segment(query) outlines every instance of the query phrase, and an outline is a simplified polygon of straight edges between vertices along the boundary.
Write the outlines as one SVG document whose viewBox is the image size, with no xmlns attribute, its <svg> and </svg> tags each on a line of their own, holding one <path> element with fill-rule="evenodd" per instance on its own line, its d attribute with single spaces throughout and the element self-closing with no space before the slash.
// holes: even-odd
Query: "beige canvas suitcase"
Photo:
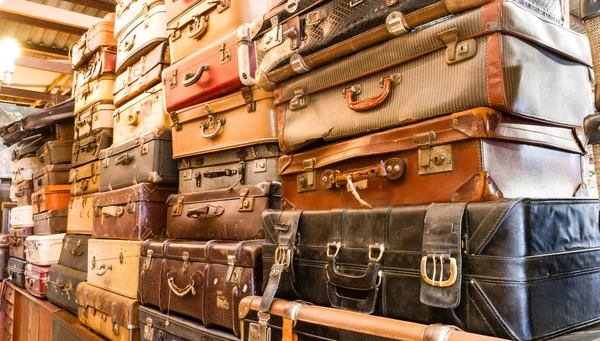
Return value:
<svg viewBox="0 0 600 341">
<path fill-rule="evenodd" d="M 18 229 L 28 227 L 33 227 L 33 219 L 32 206 L 20 206 L 12 209 L 10 216 L 10 222 L 11 228 Z"/>
<path fill-rule="evenodd" d="M 67 232 L 70 234 L 80 234 L 91 235 L 92 231 L 94 214 L 93 209 L 93 198 L 94 194 L 89 194 L 87 195 L 70 197 L 67 220 Z"/>
<path fill-rule="evenodd" d="M 273 142 L 277 141 L 277 132 L 276 125 L 277 117 L 273 102 L 273 93 L 253 87 L 244 89 L 211 101 L 171 113 L 171 117 L 173 137 L 173 157 L 177 158 L 225 150 L 263 143 Z"/>
<path fill-rule="evenodd" d="M 137 294 L 139 278 L 139 262 L 141 246 L 143 242 L 139 241 L 133 241 L 102 239 L 90 239 L 88 242 L 88 282 L 95 286 L 133 299 L 137 298 Z"/>
<path fill-rule="evenodd" d="M 69 175 L 70 191 L 72 196 L 78 196 L 95 193 L 99 191 L 99 187 L 100 181 L 99 181 L 101 165 L 101 161 L 98 160 L 93 162 L 85 164 L 76 168 L 71 168 Z"/>
<path fill-rule="evenodd" d="M 119 144 L 138 135 L 155 129 L 170 130 L 170 119 L 168 114 L 164 108 L 164 102 L 162 84 L 159 84 L 154 87 L 144 92 L 137 97 L 115 110 L 113 116 L 114 123 L 113 140 L 113 144 Z"/>
<path fill-rule="evenodd" d="M 114 83 L 116 76 L 113 74 L 105 74 L 98 79 L 81 86 L 75 82 L 74 87 L 75 91 L 73 96 L 75 99 L 74 109 L 75 115 L 85 110 L 95 103 L 101 101 L 112 102 L 114 98 L 113 93 Z"/>
<path fill-rule="evenodd" d="M 94 103 L 86 109 L 75 115 L 75 140 L 86 137 L 92 133 L 105 128 L 113 128 L 113 122 L 112 118 L 115 107 L 111 99 Z"/>
<path fill-rule="evenodd" d="M 57 264 L 62 248 L 62 244 L 65 234 L 53 234 L 40 236 L 34 235 L 27 237 L 24 243 L 25 247 L 26 259 L 29 263 L 40 266 L 48 266 L 53 264 Z"/>
<path fill-rule="evenodd" d="M 11 167 L 12 175 L 12 184 L 18 184 L 26 180 L 33 180 L 35 174 L 41 166 L 37 157 L 25 157 L 27 158 L 22 158 L 14 163 Z"/>
<path fill-rule="evenodd" d="M 117 37 L 125 30 L 134 23 L 137 18 L 142 14 L 146 19 L 149 12 L 149 9 L 155 6 L 164 4 L 165 0 L 146 0 L 142 1 L 138 0 L 121 0 L 117 1 L 116 10 L 116 15 L 114 27 L 114 36 Z"/>
</svg>

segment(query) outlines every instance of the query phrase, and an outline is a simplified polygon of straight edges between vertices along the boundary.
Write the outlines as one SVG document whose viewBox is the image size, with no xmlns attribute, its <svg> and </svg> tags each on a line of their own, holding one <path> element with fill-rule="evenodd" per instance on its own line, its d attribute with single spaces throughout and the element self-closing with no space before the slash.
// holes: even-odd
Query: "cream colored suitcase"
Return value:
<svg viewBox="0 0 600 341">
<path fill-rule="evenodd" d="M 137 17 L 117 38 L 118 43 L 117 66 L 116 74 L 121 74 L 127 67 L 131 65 L 159 44 L 168 39 L 166 17 L 166 9 L 164 4 L 159 4 L 148 9 L 148 12 Z"/>
<path fill-rule="evenodd" d="M 26 180 L 33 180 L 33 175 L 40 169 L 40 164 L 37 155 L 33 157 L 29 157 L 23 158 L 17 161 L 11 166 L 12 174 L 12 184 L 16 185 Z"/>
<path fill-rule="evenodd" d="M 77 140 L 83 138 L 96 131 L 105 128 L 113 128 L 113 120 L 112 118 L 115 108 L 111 100 L 107 101 L 100 101 L 93 104 L 84 110 L 75 115 L 75 139 Z"/>
<path fill-rule="evenodd" d="M 33 235 L 27 237 L 24 243 L 26 256 L 26 260 L 30 263 L 40 266 L 46 266 L 59 263 L 58 262 L 62 248 L 62 244 L 65 234 L 54 234 L 39 236 Z"/>
<path fill-rule="evenodd" d="M 81 86 L 76 83 L 74 85 L 74 99 L 75 97 L 74 111 L 76 115 L 85 110 L 95 103 L 101 101 L 113 102 L 114 97 L 112 93 L 116 76 L 113 74 L 105 74 L 98 79 Z"/>
<path fill-rule="evenodd" d="M 10 200 L 14 202 L 18 201 L 19 196 L 16 194 L 20 192 L 17 185 L 15 184 L 14 184 L 10 186 L 9 192 L 9 196 Z"/>
<path fill-rule="evenodd" d="M 118 0 L 116 7 L 116 16 L 114 28 L 114 36 L 118 38 L 122 31 L 128 29 L 130 25 L 132 25 L 139 16 L 142 15 L 147 18 L 150 8 L 155 6 L 164 4 L 165 0 Z"/>
<path fill-rule="evenodd" d="M 99 181 L 101 165 L 101 161 L 98 160 L 93 162 L 85 164 L 76 168 L 72 168 L 69 174 L 70 192 L 72 196 L 77 196 L 99 192 L 100 181 Z"/>
<path fill-rule="evenodd" d="M 169 130 L 171 122 L 168 114 L 164 108 L 164 100 L 162 84 L 160 84 L 143 93 L 123 106 L 115 110 L 113 117 L 114 122 L 113 139 L 113 144 L 118 144 L 142 133 L 150 131 L 154 129 Z"/>
<path fill-rule="evenodd" d="M 111 239 L 90 239 L 88 242 L 88 275 L 87 279 L 90 284 L 130 298 L 137 298 L 137 294 L 139 278 L 139 259 L 141 246 L 143 242 L 139 241 L 109 240 Z"/>
<path fill-rule="evenodd" d="M 32 211 L 33 207 L 31 206 L 20 206 L 12 209 L 10 216 L 10 223 L 11 227 L 16 229 L 28 227 L 33 227 L 33 215 Z"/>
<path fill-rule="evenodd" d="M 93 212 L 93 198 L 94 194 L 88 194 L 90 195 L 76 196 L 70 198 L 67 221 L 67 233 L 72 234 L 80 234 L 91 235 L 94 215 Z"/>
</svg>

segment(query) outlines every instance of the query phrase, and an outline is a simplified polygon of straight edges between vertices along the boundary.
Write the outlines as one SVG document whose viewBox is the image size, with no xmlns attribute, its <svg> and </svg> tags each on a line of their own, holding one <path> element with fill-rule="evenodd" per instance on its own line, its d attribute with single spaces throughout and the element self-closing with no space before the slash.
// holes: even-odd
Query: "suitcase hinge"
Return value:
<svg viewBox="0 0 600 341">
<path fill-rule="evenodd" d="M 232 255 L 228 255 L 227 257 L 228 261 L 228 270 L 226 278 L 226 281 L 229 282 L 239 283 L 240 282 L 241 272 L 242 268 L 237 268 L 235 267 L 236 257 Z"/>
<path fill-rule="evenodd" d="M 297 192 L 300 193 L 304 192 L 317 190 L 316 174 L 315 165 L 317 159 L 313 158 L 309 159 L 303 161 L 303 165 L 305 170 L 304 173 L 297 175 Z"/>
<path fill-rule="evenodd" d="M 226 45 L 226 42 L 222 42 L 219 46 L 220 56 L 220 64 L 224 64 L 230 62 L 231 60 L 231 53 L 230 48 L 225 49 Z"/>
<path fill-rule="evenodd" d="M 399 36 L 407 33 L 410 29 L 406 21 L 404 14 L 398 11 L 394 11 L 389 14 L 386 18 L 386 27 L 389 33 L 395 36 Z"/>
<path fill-rule="evenodd" d="M 295 54 L 290 57 L 290 65 L 293 71 L 297 73 L 298 74 L 303 74 L 308 72 L 312 69 L 306 65 L 302 56 L 298 54 Z"/>
<path fill-rule="evenodd" d="M 289 109 L 293 111 L 296 110 L 307 107 L 308 105 L 308 100 L 304 95 L 304 90 L 301 88 L 295 88 L 291 91 L 293 91 L 294 97 L 290 100 L 289 105 Z"/>
<path fill-rule="evenodd" d="M 152 326 L 153 322 L 151 318 L 147 318 L 146 320 L 146 324 L 144 327 L 144 338 L 147 340 L 152 340 L 153 338 L 153 330 Z"/>
<path fill-rule="evenodd" d="M 459 34 L 457 29 L 455 28 L 442 32 L 437 35 L 437 38 L 441 40 L 447 46 L 446 51 L 446 64 L 453 64 L 474 57 L 477 51 L 477 44 L 475 39 L 469 39 L 459 42 L 458 39 Z"/>
<path fill-rule="evenodd" d="M 183 208 L 184 196 L 180 196 L 178 197 L 177 198 L 177 202 L 173 206 L 171 213 L 172 216 L 181 216 Z"/>
<path fill-rule="evenodd" d="M 245 102 L 247 105 L 247 112 L 255 112 L 256 110 L 256 102 L 253 100 L 253 96 L 251 88 L 249 86 L 245 86 L 240 90 L 243 98 Z"/>
<path fill-rule="evenodd" d="M 323 20 L 327 17 L 327 11 L 325 10 L 316 10 L 318 11 L 311 12 L 306 15 L 306 25 L 311 26 L 315 26 L 317 25 Z"/>
<path fill-rule="evenodd" d="M 144 261 L 143 268 L 144 270 L 148 270 L 150 267 L 152 262 L 153 250 L 147 250 L 146 255 L 146 257 Z"/>
<path fill-rule="evenodd" d="M 187 273 L 190 264 L 189 259 L 189 254 L 188 252 L 184 252 L 182 253 L 182 257 L 183 263 L 182 270 L 184 274 Z"/>
<path fill-rule="evenodd" d="M 172 123 L 172 127 L 174 127 L 176 131 L 180 131 L 182 129 L 182 125 L 179 123 L 178 116 L 176 112 L 170 112 L 169 115 Z"/>
<path fill-rule="evenodd" d="M 268 313 L 258 312 L 257 317 L 258 315 L 258 323 L 250 323 L 249 328 L 248 341 L 271 341 L 271 329 L 268 325 L 268 323 L 270 316 Z"/>
<path fill-rule="evenodd" d="M 240 189 L 240 202 L 238 208 L 238 212 L 252 212 L 254 207 L 254 198 L 250 197 L 251 198 L 247 197 L 249 192 L 249 188 L 244 188 Z"/>
</svg>

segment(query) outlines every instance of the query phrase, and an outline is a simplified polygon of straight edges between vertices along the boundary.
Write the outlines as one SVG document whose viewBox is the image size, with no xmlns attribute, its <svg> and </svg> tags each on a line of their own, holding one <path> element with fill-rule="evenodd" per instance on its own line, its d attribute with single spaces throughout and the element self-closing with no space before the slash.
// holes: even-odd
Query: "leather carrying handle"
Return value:
<svg viewBox="0 0 600 341">
<path fill-rule="evenodd" d="M 105 216 L 119 217 L 122 216 L 125 210 L 123 207 L 119 206 L 105 206 L 107 207 L 102 207 L 102 215 Z"/>
<path fill-rule="evenodd" d="M 196 291 L 194 286 L 195 284 L 193 277 L 189 279 L 191 280 L 190 281 L 186 287 L 182 288 L 178 287 L 174 282 L 174 281 L 173 277 L 169 277 L 168 280 L 168 284 L 170 289 L 173 293 L 179 297 L 182 297 L 190 293 L 195 296 Z"/>
<path fill-rule="evenodd" d="M 407 168 L 406 163 L 403 159 L 397 158 L 391 158 L 374 165 L 359 169 L 354 169 L 343 172 L 336 170 L 326 170 L 322 173 L 321 180 L 323 187 L 329 189 L 333 187 L 338 187 L 346 186 L 349 178 L 355 182 L 377 177 L 393 181 L 398 180 L 406 174 Z"/>
<path fill-rule="evenodd" d="M 209 139 L 211 139 L 215 137 L 220 134 L 223 129 L 225 123 L 225 119 L 221 117 L 221 119 L 216 120 L 217 126 L 214 130 L 214 131 L 210 133 L 206 133 L 205 131 L 208 127 L 208 123 L 205 123 L 200 126 L 201 132 L 202 137 Z"/>
<path fill-rule="evenodd" d="M 209 17 L 206 15 L 199 15 L 195 17 L 194 18 L 193 23 L 189 24 L 188 27 L 188 33 L 187 35 L 189 39 L 197 39 L 205 33 L 208 27 L 208 21 Z"/>
<path fill-rule="evenodd" d="M 207 206 L 190 209 L 187 212 L 187 217 L 202 219 L 208 219 L 220 216 L 224 213 L 225 209 L 221 206 L 205 205 Z"/>
<path fill-rule="evenodd" d="M 105 266 L 107 265 L 105 264 L 101 264 L 97 270 L 95 268 L 94 271 L 95 275 L 100 277 L 105 275 L 107 272 L 112 270 L 112 265 Z M 100 270 L 102 271 L 99 271 Z"/>
<path fill-rule="evenodd" d="M 132 162 L 133 158 L 133 155 L 130 156 L 130 154 L 126 153 L 123 154 L 118 156 L 115 161 L 115 165 L 126 165 Z"/>
<path fill-rule="evenodd" d="M 366 111 L 374 108 L 380 105 L 388 98 L 391 92 L 392 85 L 399 82 L 400 75 L 393 75 L 382 78 L 382 92 L 378 95 L 360 100 L 354 100 L 355 93 L 357 96 L 361 91 L 361 86 L 355 86 L 348 88 L 344 90 L 347 105 L 351 110 L 359 112 Z"/>
<path fill-rule="evenodd" d="M 328 280 L 332 285 L 347 288 L 354 290 L 373 290 L 379 286 L 381 278 L 380 267 L 380 263 L 370 262 L 369 263 L 365 272 L 359 275 L 348 274 L 339 270 L 336 259 L 332 257 L 328 262 L 325 269 Z"/>
<path fill-rule="evenodd" d="M 194 84 L 200 80 L 205 71 L 209 70 L 209 66 L 210 65 L 206 64 L 200 66 L 195 74 L 190 72 L 189 73 L 185 73 L 183 79 L 183 83 L 184 87 L 188 87 Z"/>
<path fill-rule="evenodd" d="M 140 111 L 138 110 L 133 113 L 128 115 L 127 118 L 127 125 L 132 126 L 136 126 L 139 124 L 140 118 Z"/>
</svg>

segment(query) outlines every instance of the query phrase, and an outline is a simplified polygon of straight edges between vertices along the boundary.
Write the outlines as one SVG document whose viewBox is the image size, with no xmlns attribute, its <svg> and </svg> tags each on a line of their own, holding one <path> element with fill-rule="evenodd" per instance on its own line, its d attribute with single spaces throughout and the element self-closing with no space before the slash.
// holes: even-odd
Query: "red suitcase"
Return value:
<svg viewBox="0 0 600 341">
<path fill-rule="evenodd" d="M 51 266 L 39 266 L 28 263 L 25 268 L 25 283 L 27 291 L 31 294 L 37 297 L 42 298 L 46 298 L 47 287 L 48 277 L 48 272 Z"/>
<path fill-rule="evenodd" d="M 250 41 L 250 24 L 244 24 L 235 31 L 230 33 L 223 38 L 172 65 L 163 72 L 163 78 L 167 111 L 170 112 L 178 110 L 238 91 L 245 86 L 250 86 L 255 84 L 256 61 L 254 44 Z"/>
</svg>

